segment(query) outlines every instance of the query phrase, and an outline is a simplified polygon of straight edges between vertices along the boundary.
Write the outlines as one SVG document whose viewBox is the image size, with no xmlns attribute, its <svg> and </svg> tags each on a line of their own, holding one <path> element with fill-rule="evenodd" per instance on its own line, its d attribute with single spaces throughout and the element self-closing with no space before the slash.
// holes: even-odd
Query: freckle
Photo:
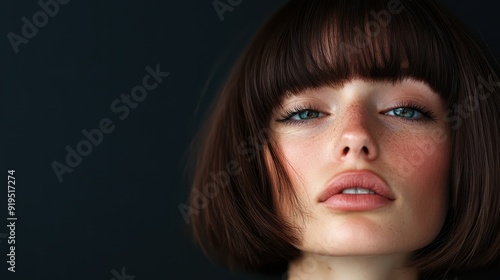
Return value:
<svg viewBox="0 0 500 280">
<path fill-rule="evenodd" d="M 331 270 L 331 267 L 329 266 L 327 266 L 328 270 Z"/>
</svg>

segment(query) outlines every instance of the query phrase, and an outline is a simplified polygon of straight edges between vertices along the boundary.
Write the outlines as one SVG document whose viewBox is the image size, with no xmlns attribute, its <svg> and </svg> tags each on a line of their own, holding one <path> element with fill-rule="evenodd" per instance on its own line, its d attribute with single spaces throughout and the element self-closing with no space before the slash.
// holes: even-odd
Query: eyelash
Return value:
<svg viewBox="0 0 500 280">
<path fill-rule="evenodd" d="M 320 114 L 320 110 L 316 106 L 310 105 L 306 105 L 308 106 L 300 106 L 294 107 L 294 109 L 290 111 L 291 110 L 285 110 L 283 114 L 280 119 L 276 120 L 276 121 L 289 125 L 301 125 L 312 120 L 292 120 L 291 118 L 295 115 L 300 113 L 304 111 L 319 112 Z"/>
<path fill-rule="evenodd" d="M 392 108 L 388 110 L 388 112 L 399 108 L 406 108 L 410 109 L 415 110 L 422 114 L 422 117 L 415 119 L 395 116 L 409 122 L 425 122 L 429 121 L 436 122 L 436 114 L 432 110 L 428 109 L 424 106 L 410 102 L 403 102 Z M 313 120 L 315 119 L 305 120 L 292 120 L 291 118 L 295 115 L 305 111 L 308 111 L 320 113 L 320 109 L 312 105 L 305 106 L 298 106 L 291 110 L 286 110 L 282 116 L 281 114 L 281 119 L 275 120 L 288 125 L 301 125 Z"/>
<path fill-rule="evenodd" d="M 435 122 L 437 119 L 436 114 L 432 110 L 428 109 L 424 106 L 417 104 L 414 103 L 410 101 L 411 102 L 406 102 L 400 103 L 396 106 L 389 110 L 389 111 L 400 108 L 407 108 L 415 110 L 421 113 L 423 117 L 416 119 L 411 119 L 400 117 L 403 119 L 407 121 L 414 122 L 425 122 L 430 121 Z"/>
</svg>

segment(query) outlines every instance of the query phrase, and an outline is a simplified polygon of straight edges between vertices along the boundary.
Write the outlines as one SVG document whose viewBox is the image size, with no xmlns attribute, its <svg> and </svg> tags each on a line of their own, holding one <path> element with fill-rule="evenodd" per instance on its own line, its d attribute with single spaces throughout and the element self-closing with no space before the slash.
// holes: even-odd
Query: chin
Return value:
<svg viewBox="0 0 500 280">
<path fill-rule="evenodd" d="M 318 231 L 314 231 L 310 229 L 303 233 L 303 242 L 299 249 L 324 255 L 341 256 L 356 256 L 383 255 L 409 253 L 424 247 L 430 243 L 437 236 L 440 228 L 436 227 L 431 230 L 427 229 L 425 231 L 411 230 L 388 226 L 384 226 L 373 223 L 351 222 L 349 225 L 337 226 L 324 227 Z"/>
</svg>

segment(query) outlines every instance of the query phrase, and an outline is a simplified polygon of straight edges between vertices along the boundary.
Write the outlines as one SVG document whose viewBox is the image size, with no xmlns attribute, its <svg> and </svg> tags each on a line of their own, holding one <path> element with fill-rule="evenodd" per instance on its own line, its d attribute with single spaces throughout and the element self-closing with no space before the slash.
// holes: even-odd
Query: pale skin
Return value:
<svg viewBox="0 0 500 280">
<path fill-rule="evenodd" d="M 296 193 L 308 215 L 302 217 L 285 201 L 279 200 L 281 212 L 285 218 L 300 229 L 300 243 L 295 246 L 302 251 L 302 256 L 289 264 L 289 279 L 385 279 L 418 279 L 417 269 L 402 268 L 414 251 L 430 243 L 442 228 L 448 207 L 447 190 L 451 156 L 451 131 L 444 118 L 445 108 L 444 103 L 435 92 L 423 82 L 407 79 L 395 84 L 387 82 L 371 82 L 359 79 L 354 79 L 341 86 L 306 90 L 285 100 L 273 114 L 271 122 L 271 129 L 284 159 L 285 168 Z M 331 210 L 316 199 L 335 175 L 348 170 L 370 170 L 383 179 L 395 195 L 395 201 L 384 207 L 367 211 L 339 211 Z M 434 120 L 426 119 L 421 111 L 398 106 L 410 102 L 433 112 Z M 296 123 L 285 122 L 285 116 Z M 413 122 L 408 119 L 421 120 Z"/>
</svg>

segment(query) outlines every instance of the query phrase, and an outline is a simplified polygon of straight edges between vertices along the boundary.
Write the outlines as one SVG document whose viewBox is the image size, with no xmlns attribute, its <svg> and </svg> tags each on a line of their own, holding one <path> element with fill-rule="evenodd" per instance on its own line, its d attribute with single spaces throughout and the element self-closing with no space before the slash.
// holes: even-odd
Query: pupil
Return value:
<svg viewBox="0 0 500 280">
<path fill-rule="evenodd" d="M 407 108 L 400 108 L 398 111 L 399 114 L 407 117 L 411 117 L 413 116 L 411 108 L 409 111 Z"/>
<path fill-rule="evenodd" d="M 301 118 L 306 119 L 310 118 L 314 116 L 314 113 L 310 111 L 303 111 L 301 114 Z"/>
</svg>

